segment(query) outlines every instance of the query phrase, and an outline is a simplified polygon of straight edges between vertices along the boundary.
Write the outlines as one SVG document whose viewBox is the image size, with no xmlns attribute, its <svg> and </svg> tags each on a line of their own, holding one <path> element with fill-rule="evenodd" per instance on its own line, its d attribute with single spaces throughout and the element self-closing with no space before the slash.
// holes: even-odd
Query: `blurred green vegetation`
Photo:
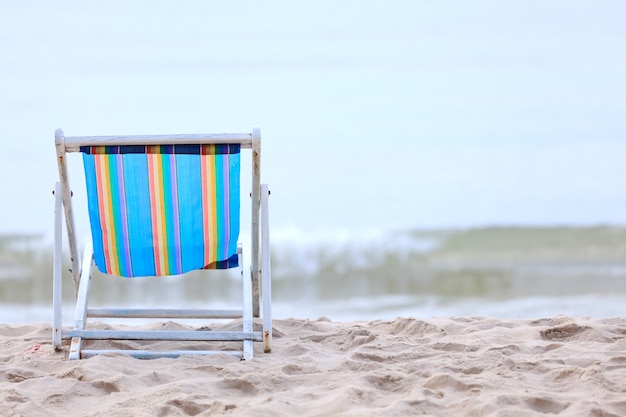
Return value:
<svg viewBox="0 0 626 417">
<path fill-rule="evenodd" d="M 51 273 L 52 269 L 52 247 L 46 247 L 43 243 L 43 237 L 39 235 L 24 235 L 9 234 L 0 236 L 0 303 L 42 303 L 51 301 L 52 287 Z"/>
<path fill-rule="evenodd" d="M 438 249 L 435 256 L 442 257 L 448 255 L 478 256 L 486 258 L 492 257 L 499 258 L 505 257 L 517 260 L 534 259 L 566 260 L 577 259 L 585 259 L 601 261 L 618 260 L 625 260 L 626 250 L 626 228 L 605 226 L 595 227 L 552 227 L 548 228 L 526 227 L 497 227 L 463 230 L 449 235 Z"/>
</svg>

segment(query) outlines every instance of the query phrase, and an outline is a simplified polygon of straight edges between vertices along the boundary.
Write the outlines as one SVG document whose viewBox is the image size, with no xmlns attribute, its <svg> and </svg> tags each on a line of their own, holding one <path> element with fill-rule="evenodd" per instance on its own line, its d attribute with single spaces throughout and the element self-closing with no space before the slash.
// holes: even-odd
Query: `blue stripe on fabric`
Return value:
<svg viewBox="0 0 626 417">
<path fill-rule="evenodd" d="M 180 220 L 178 214 L 178 202 L 176 178 L 176 161 L 175 156 L 171 152 L 162 156 L 163 178 L 164 204 L 165 213 L 166 241 L 167 248 L 166 252 L 168 269 L 168 273 L 172 275 L 181 274 L 182 272 L 180 257 L 180 252 L 181 248 L 180 241 Z"/>
<path fill-rule="evenodd" d="M 221 158 L 223 162 L 223 178 L 222 182 L 223 186 L 223 203 L 220 211 L 223 213 L 224 235 L 224 239 L 222 244 L 223 252 L 221 259 L 226 259 L 230 256 L 229 252 L 230 246 L 229 244 L 231 239 L 230 214 L 231 214 L 229 209 L 231 196 L 230 195 L 230 167 L 228 155 L 222 155 Z"/>
<path fill-rule="evenodd" d="M 201 159 L 199 155 L 177 155 L 177 169 L 179 206 L 185 208 L 180 210 L 179 214 L 180 222 L 180 231 L 182 250 L 182 271 L 188 271 L 196 269 L 200 269 L 204 267 L 204 241 L 202 192 Z"/>
<path fill-rule="evenodd" d="M 230 193 L 230 203 L 229 207 L 230 213 L 230 231 L 229 254 L 233 255 L 237 253 L 237 243 L 240 231 L 240 198 L 241 194 L 240 189 L 240 154 L 238 153 L 228 155 Z"/>
<path fill-rule="evenodd" d="M 84 166 L 88 201 L 88 210 L 93 244 L 94 260 L 97 267 L 100 271 L 106 271 L 106 265 L 104 253 L 103 237 L 100 225 L 99 205 L 97 187 L 95 165 L 95 160 L 93 155 L 83 154 L 83 162 Z"/>
<path fill-rule="evenodd" d="M 123 158 L 125 187 L 127 191 L 126 196 L 128 220 L 129 242 L 132 261 L 132 276 L 152 276 L 156 275 L 153 241 L 149 181 L 147 156 L 143 154 L 125 154 Z"/>
<path fill-rule="evenodd" d="M 173 209 L 173 219 L 172 219 L 174 226 L 174 243 L 175 247 L 173 251 L 175 255 L 176 270 L 179 274 L 183 272 L 182 265 L 182 246 L 180 230 L 181 225 L 180 222 L 180 211 L 181 207 L 178 195 L 179 191 L 179 185 L 176 166 L 177 166 L 176 159 L 176 155 L 171 155 L 172 165 L 173 165 L 171 182 L 172 192 L 171 198 Z"/>
</svg>

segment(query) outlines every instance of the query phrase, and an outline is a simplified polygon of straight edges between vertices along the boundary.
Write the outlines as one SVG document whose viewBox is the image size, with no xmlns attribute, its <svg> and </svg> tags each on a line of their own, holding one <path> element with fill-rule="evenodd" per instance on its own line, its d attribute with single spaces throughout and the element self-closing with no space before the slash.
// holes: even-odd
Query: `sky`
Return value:
<svg viewBox="0 0 626 417">
<path fill-rule="evenodd" d="M 626 24 L 626 3 L 619 0 L 596 1 L 492 0 L 435 2 L 425 1 L 198 1 L 0 1 L 0 116 L 2 131 L 0 162 L 0 233 L 52 233 L 53 203 L 51 192 L 58 177 L 54 149 L 54 130 L 61 127 L 68 136 L 84 135 L 246 132 L 259 125 L 263 136 L 262 177 L 271 186 L 271 228 L 280 234 L 501 225 L 563 225 L 626 224 Z M 87 233 L 80 156 L 72 155 L 70 170 L 79 227 Z"/>
</svg>

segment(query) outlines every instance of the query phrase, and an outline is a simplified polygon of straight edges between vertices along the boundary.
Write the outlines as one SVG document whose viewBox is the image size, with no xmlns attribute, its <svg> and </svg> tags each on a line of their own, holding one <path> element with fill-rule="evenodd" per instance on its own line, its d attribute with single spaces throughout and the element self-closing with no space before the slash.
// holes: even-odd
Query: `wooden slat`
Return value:
<svg viewBox="0 0 626 417">
<path fill-rule="evenodd" d="M 137 308 L 127 309 L 99 308 L 97 309 L 88 309 L 87 313 L 88 317 L 101 318 L 166 318 L 179 319 L 183 318 L 190 319 L 232 319 L 242 317 L 242 310 L 220 310 L 198 309 L 141 309 Z"/>
<path fill-rule="evenodd" d="M 122 353 L 138 359 L 172 358 L 176 358 L 183 355 L 227 355 L 236 357 L 243 359 L 241 351 L 213 351 L 191 350 L 154 351 L 144 350 L 122 350 L 114 349 L 112 350 L 82 350 L 81 357 L 83 359 L 106 353 Z"/>
<path fill-rule="evenodd" d="M 218 134 L 182 134 L 160 135 L 126 135 L 104 136 L 65 136 L 64 143 L 66 152 L 78 152 L 81 146 L 106 146 L 129 145 L 166 145 L 179 143 L 184 144 L 239 144 L 244 148 L 252 148 L 252 137 L 250 133 L 220 133 Z"/>
<path fill-rule="evenodd" d="M 59 174 L 59 179 L 61 183 L 62 196 L 63 202 L 70 253 L 71 269 L 74 285 L 75 296 L 77 297 L 80 279 L 80 270 L 78 250 L 72 204 L 71 199 L 72 194 L 67 170 L 65 146 L 65 137 L 62 129 L 55 130 L 55 144 Z"/>
<path fill-rule="evenodd" d="M 63 330 L 63 337 L 77 337 L 92 340 L 158 340 L 181 341 L 242 341 L 247 340 L 262 341 L 262 336 L 261 332 L 214 331 L 178 331 L 156 330 L 83 330 L 73 329 L 73 330 Z"/>
<path fill-rule="evenodd" d="M 260 207 L 261 155 L 261 133 L 259 128 L 254 128 L 252 136 L 252 168 L 251 217 L 251 259 L 252 281 L 253 309 L 253 317 L 260 317 L 260 267 L 260 221 L 259 217 Z"/>
</svg>

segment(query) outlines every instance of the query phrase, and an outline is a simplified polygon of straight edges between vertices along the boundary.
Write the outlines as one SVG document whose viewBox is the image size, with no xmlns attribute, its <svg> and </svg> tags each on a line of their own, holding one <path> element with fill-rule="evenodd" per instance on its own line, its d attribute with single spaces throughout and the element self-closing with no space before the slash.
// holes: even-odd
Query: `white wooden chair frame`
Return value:
<svg viewBox="0 0 626 417">
<path fill-rule="evenodd" d="M 271 280 L 269 243 L 268 186 L 260 183 L 260 168 L 261 140 L 260 129 L 254 128 L 252 133 L 118 136 L 98 136 L 66 137 L 60 128 L 54 133 L 60 181 L 55 184 L 55 228 L 53 282 L 53 347 L 60 350 L 63 339 L 71 339 L 69 359 L 80 359 L 106 352 L 122 352 L 139 358 L 174 357 L 187 354 L 204 355 L 219 353 L 231 354 L 244 359 L 253 359 L 253 342 L 263 342 L 264 352 L 270 352 L 272 343 Z M 88 298 L 93 262 L 92 245 L 87 243 L 81 263 L 78 252 L 66 159 L 67 153 L 80 151 L 80 146 L 147 145 L 176 144 L 239 144 L 242 149 L 251 149 L 252 156 L 251 255 L 250 265 L 246 257 L 245 249 L 240 243 L 238 247 L 239 263 L 242 276 L 242 310 L 181 309 L 88 309 Z M 182 331 L 138 330 L 93 330 L 85 329 L 88 317 L 102 318 L 215 319 L 242 318 L 242 331 L 216 331 L 204 330 Z M 242 349 L 237 351 L 172 350 L 168 351 L 124 350 L 83 350 L 83 340 L 158 340 L 181 341 L 242 341 Z M 76 297 L 76 304 L 73 329 L 63 329 L 62 284 L 62 219 L 65 214 L 71 261 L 71 269 Z M 262 331 L 253 331 L 253 317 L 260 317 L 262 312 Z"/>
</svg>

